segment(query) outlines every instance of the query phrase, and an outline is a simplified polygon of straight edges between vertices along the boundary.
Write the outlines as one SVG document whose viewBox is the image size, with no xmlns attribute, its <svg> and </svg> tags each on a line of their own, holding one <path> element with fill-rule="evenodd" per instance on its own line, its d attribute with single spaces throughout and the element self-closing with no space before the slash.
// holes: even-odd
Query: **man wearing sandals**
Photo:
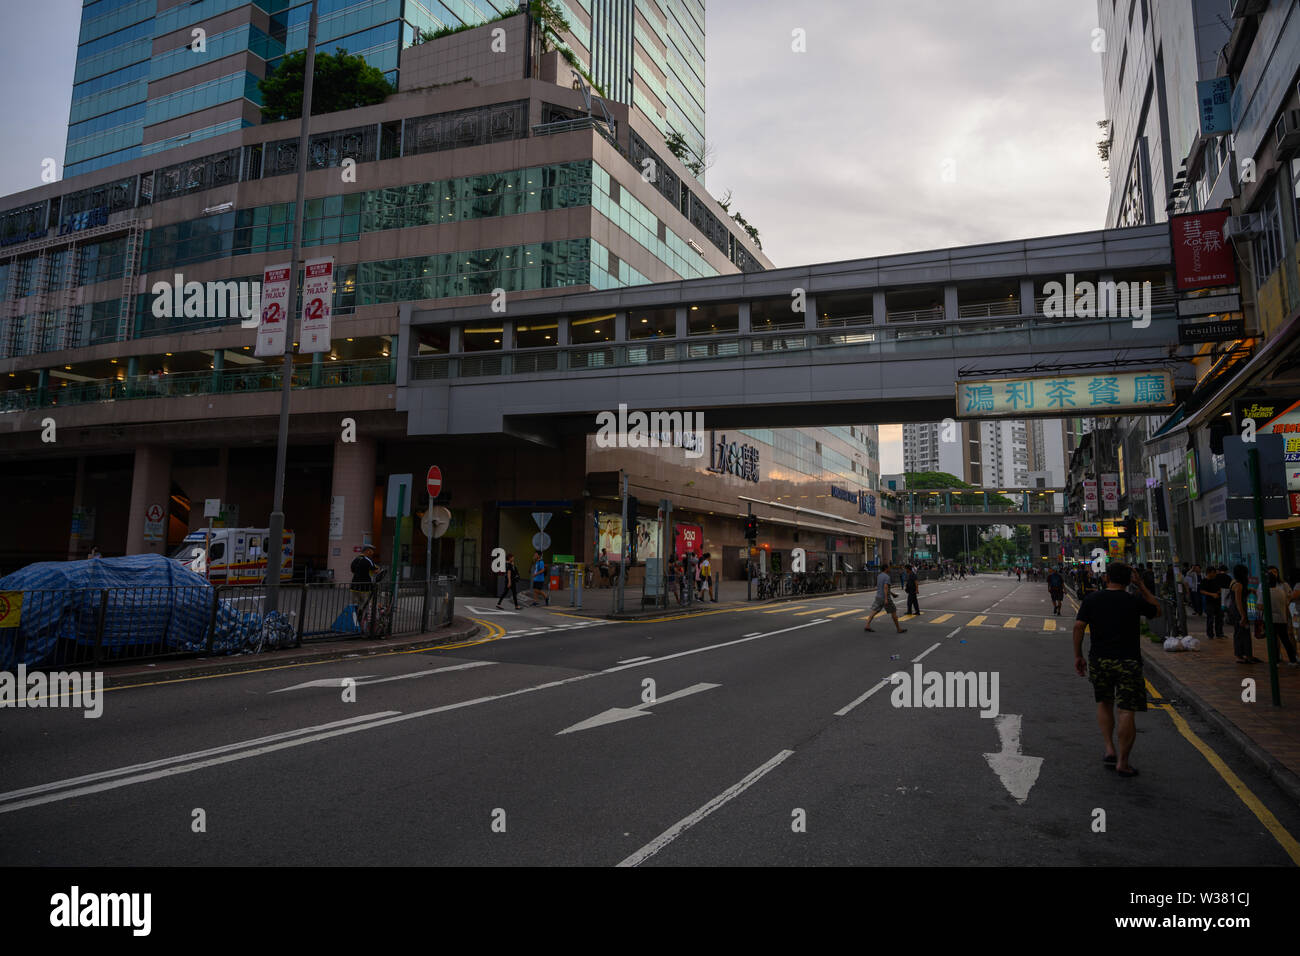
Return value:
<svg viewBox="0 0 1300 956">
<path fill-rule="evenodd" d="M 871 613 L 864 627 L 864 631 L 872 632 L 871 624 L 875 617 L 882 609 L 891 616 L 898 633 L 903 633 L 907 630 L 901 627 L 898 620 L 897 611 L 890 592 L 889 563 L 885 562 L 882 566 L 877 579 L 877 593 L 871 609 Z"/>
<path fill-rule="evenodd" d="M 1104 765 L 1113 767 L 1121 777 L 1135 777 L 1139 772 L 1128 762 L 1136 735 L 1136 713 L 1148 710 L 1140 646 L 1140 617 L 1155 618 L 1161 614 L 1160 602 L 1151 595 L 1140 575 L 1134 575 L 1130 566 L 1112 562 L 1105 571 L 1106 588 L 1087 594 L 1080 606 L 1072 634 L 1076 674 L 1091 678 L 1097 709 L 1097 720 L 1105 741 Z M 1085 630 L 1090 633 L 1089 658 L 1085 661 L 1081 651 Z M 1131 581 L 1137 594 L 1129 594 L 1126 589 Z M 1118 722 L 1118 751 L 1114 742 Z"/>
</svg>

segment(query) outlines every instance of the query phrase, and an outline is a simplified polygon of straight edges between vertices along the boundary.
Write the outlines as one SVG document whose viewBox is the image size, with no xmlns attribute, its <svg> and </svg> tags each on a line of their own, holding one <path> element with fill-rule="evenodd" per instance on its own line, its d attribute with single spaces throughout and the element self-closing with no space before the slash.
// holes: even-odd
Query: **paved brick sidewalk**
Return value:
<svg viewBox="0 0 1300 956">
<path fill-rule="evenodd" d="M 1149 676 L 1161 691 L 1186 700 L 1206 719 L 1230 737 L 1259 765 L 1269 771 L 1276 781 L 1300 803 L 1300 668 L 1288 666 L 1285 653 L 1279 643 L 1279 683 L 1282 707 L 1272 706 L 1266 643 L 1262 640 L 1252 641 L 1254 655 L 1265 661 L 1260 664 L 1238 664 L 1232 651 L 1232 638 L 1208 640 L 1204 636 L 1204 617 L 1189 617 L 1189 630 L 1201 641 L 1199 650 L 1188 652 L 1166 652 L 1161 645 L 1143 639 L 1142 645 Z M 1242 702 L 1243 680 L 1248 677 L 1255 679 L 1255 703 Z"/>
</svg>

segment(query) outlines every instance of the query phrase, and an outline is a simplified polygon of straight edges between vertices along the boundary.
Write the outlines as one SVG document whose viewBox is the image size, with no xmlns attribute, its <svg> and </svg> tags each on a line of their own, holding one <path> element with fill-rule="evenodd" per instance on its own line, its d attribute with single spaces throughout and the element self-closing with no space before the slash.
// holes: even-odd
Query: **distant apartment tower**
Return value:
<svg viewBox="0 0 1300 956">
<path fill-rule="evenodd" d="M 1105 45 L 1102 55 L 1103 88 L 1109 161 L 1110 197 L 1106 218 L 1106 226 L 1129 226 L 1166 221 L 1172 192 L 1176 189 L 1180 164 L 1197 136 L 1199 124 L 1195 80 L 1214 77 L 1218 54 L 1229 38 L 1233 3 L 1228 0 L 1181 0 L 1173 3 L 1150 0 L 1097 0 L 1099 24 Z"/>
<path fill-rule="evenodd" d="M 83 6 L 63 174 L 74 176 L 261 124 L 259 83 L 287 53 L 306 48 L 310 3 L 299 0 L 93 0 Z M 565 41 L 576 59 L 608 97 L 641 110 L 663 135 L 678 131 L 697 158 L 703 156 L 705 128 L 704 3 L 700 0 L 550 0 L 572 27 Z M 320 0 L 317 47 L 325 53 L 340 48 L 362 56 L 397 86 L 401 51 L 419 40 L 419 32 L 480 23 L 520 7 L 511 0 L 449 4 L 367 0 Z"/>
<path fill-rule="evenodd" d="M 909 423 L 903 425 L 903 444 L 904 472 L 909 473 L 931 471 L 951 474 L 965 482 L 979 485 L 982 472 L 979 451 L 979 430 L 969 422 L 953 423 L 951 433 L 943 423 Z M 949 435 L 952 440 L 945 440 Z"/>
</svg>

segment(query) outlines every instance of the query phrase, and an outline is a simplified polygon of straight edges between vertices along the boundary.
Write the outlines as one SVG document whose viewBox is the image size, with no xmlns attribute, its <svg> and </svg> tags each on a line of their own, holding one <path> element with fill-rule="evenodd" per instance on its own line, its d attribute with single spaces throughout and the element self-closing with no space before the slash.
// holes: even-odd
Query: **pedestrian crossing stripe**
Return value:
<svg viewBox="0 0 1300 956">
<path fill-rule="evenodd" d="M 826 615 L 831 618 L 836 618 L 847 615 L 857 613 L 859 609 L 854 608 L 845 611 L 841 611 L 837 613 Z"/>
<path fill-rule="evenodd" d="M 953 617 L 953 613 L 946 613 L 936 618 L 931 622 L 936 624 L 943 623 L 947 621 Z"/>
<path fill-rule="evenodd" d="M 1011 617 L 1001 626 L 1005 628 L 1014 628 L 1018 626 L 1020 622 L 1020 617 Z"/>
<path fill-rule="evenodd" d="M 898 619 L 900 622 L 913 619 L 919 615 L 909 614 L 911 613 L 900 616 Z"/>
<path fill-rule="evenodd" d="M 772 613 L 783 613 L 800 609 L 806 606 L 798 605 L 794 605 L 792 606 L 788 605 L 786 606 L 779 607 L 769 610 L 763 611 L 763 613 L 771 614 Z"/>
<path fill-rule="evenodd" d="M 817 614 L 821 613 L 825 611 L 833 610 L 833 608 L 813 608 L 811 609 L 797 612 L 795 616 L 803 616 Z"/>
<path fill-rule="evenodd" d="M 976 615 L 969 623 L 968 621 L 968 626 L 977 626 L 983 624 L 986 619 L 986 615 Z"/>
<path fill-rule="evenodd" d="M 1052 619 L 1046 619 L 1044 622 L 1044 630 L 1049 631 L 1056 631 L 1056 622 Z"/>
</svg>

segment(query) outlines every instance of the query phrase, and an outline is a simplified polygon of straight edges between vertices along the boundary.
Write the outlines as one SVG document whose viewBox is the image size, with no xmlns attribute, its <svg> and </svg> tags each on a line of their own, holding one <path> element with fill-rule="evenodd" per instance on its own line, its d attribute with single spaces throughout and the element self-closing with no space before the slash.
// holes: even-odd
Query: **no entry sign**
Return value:
<svg viewBox="0 0 1300 956">
<path fill-rule="evenodd" d="M 437 498 L 440 494 L 442 483 L 442 475 L 439 467 L 435 465 L 430 467 L 427 476 L 426 483 L 429 494 L 431 498 Z"/>
</svg>

